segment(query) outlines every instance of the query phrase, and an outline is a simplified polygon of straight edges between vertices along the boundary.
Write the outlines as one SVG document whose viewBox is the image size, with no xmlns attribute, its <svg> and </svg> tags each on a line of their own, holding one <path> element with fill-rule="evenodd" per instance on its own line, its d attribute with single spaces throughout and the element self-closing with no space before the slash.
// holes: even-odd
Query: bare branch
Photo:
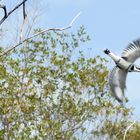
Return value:
<svg viewBox="0 0 140 140">
<path fill-rule="evenodd" d="M 5 5 L 1 5 L 0 3 L 0 9 L 1 7 L 4 11 L 4 17 L 2 18 L 6 18 L 7 17 L 7 13 L 6 6 Z"/>
<path fill-rule="evenodd" d="M 74 22 L 80 15 L 80 13 L 78 13 L 72 20 L 68 26 L 61 28 L 49 28 L 44 30 L 32 35 L 32 36 L 29 37 L 22 40 L 18 43 L 15 45 L 11 47 L 10 47 L 4 51 L 5 52 L 0 53 L 0 57 L 6 54 L 12 50 L 19 46 L 23 43 L 35 37 L 48 31 L 61 31 L 71 28 Z"/>
<path fill-rule="evenodd" d="M 5 16 L 0 20 L 0 26 L 10 15 L 22 5 L 24 5 L 27 0 L 23 0 L 20 4 L 16 5 L 12 10 L 7 13 L 6 8 L 7 7 L 0 7 L 3 8 L 6 13 L 5 12 Z M 5 8 L 6 9 L 4 9 L 4 8 Z"/>
<path fill-rule="evenodd" d="M 79 12 L 73 19 L 69 25 L 70 26 L 72 26 L 74 22 L 81 14 L 81 12 Z"/>
<path fill-rule="evenodd" d="M 23 4 L 23 17 L 25 21 L 26 16 L 27 16 L 25 8 L 25 1 Z"/>
<path fill-rule="evenodd" d="M 22 24 L 20 31 L 20 39 L 19 37 L 20 41 L 21 41 L 23 37 L 23 34 L 24 26 L 27 20 L 27 16 L 25 16 L 25 17 Z"/>
<path fill-rule="evenodd" d="M 126 135 L 128 131 L 136 122 L 135 120 L 134 122 L 130 124 L 130 127 L 129 125 L 125 131 L 123 139 L 124 140 L 126 139 Z"/>
</svg>

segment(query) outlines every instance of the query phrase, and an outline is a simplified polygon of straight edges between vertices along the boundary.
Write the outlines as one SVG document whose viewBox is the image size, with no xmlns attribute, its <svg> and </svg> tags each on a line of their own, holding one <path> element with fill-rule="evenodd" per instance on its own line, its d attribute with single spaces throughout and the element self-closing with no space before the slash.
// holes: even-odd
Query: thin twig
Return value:
<svg viewBox="0 0 140 140">
<path fill-rule="evenodd" d="M 24 26 L 27 20 L 27 16 L 25 16 L 25 17 L 22 24 L 20 31 L 20 39 L 19 37 L 20 41 L 21 41 L 23 37 L 23 32 Z"/>
<path fill-rule="evenodd" d="M 73 19 L 70 23 L 69 26 L 72 26 L 74 22 L 81 14 L 81 12 L 79 12 Z"/>
<path fill-rule="evenodd" d="M 1 5 L 0 3 L 0 9 L 1 7 L 4 11 L 4 15 L 3 18 L 6 18 L 7 17 L 7 13 L 6 6 L 5 5 Z"/>
<path fill-rule="evenodd" d="M 25 8 L 25 1 L 23 4 L 23 17 L 25 21 L 26 16 L 27 16 Z"/>
<path fill-rule="evenodd" d="M 8 12 L 6 16 L 3 17 L 0 21 L 0 26 L 10 15 L 22 5 L 26 3 L 25 2 L 28 0 L 23 0 L 22 2 L 15 6 L 12 10 Z"/>
<path fill-rule="evenodd" d="M 12 50 L 19 46 L 23 43 L 35 37 L 48 31 L 62 31 L 68 29 L 72 27 L 75 20 L 79 17 L 81 12 L 77 14 L 72 20 L 68 26 L 61 28 L 49 28 L 44 30 L 32 35 L 32 36 L 29 37 L 22 40 L 13 46 L 6 49 L 4 52 L 0 53 L 0 57 L 6 54 Z"/>
<path fill-rule="evenodd" d="M 130 127 L 129 125 L 125 131 L 123 139 L 124 140 L 126 139 L 126 135 L 128 131 L 136 122 L 135 120 L 134 122 L 130 124 Z"/>
</svg>

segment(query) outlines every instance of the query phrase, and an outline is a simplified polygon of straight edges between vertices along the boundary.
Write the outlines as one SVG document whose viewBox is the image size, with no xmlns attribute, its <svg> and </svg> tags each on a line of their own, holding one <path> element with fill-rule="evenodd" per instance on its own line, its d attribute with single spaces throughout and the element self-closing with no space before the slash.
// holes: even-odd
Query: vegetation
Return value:
<svg viewBox="0 0 140 140">
<path fill-rule="evenodd" d="M 30 139 L 35 140 L 79 140 L 102 139 L 119 140 L 123 138 L 126 128 L 131 124 L 132 109 L 126 108 L 121 108 L 110 95 L 108 87 L 107 76 L 108 78 L 108 70 L 106 66 L 107 61 L 99 56 L 90 58 L 86 58 L 80 49 L 80 45 L 85 43 L 90 40 L 89 36 L 86 33 L 84 27 L 81 27 L 76 33 L 62 32 L 50 32 L 41 35 L 22 44 L 21 47 L 6 55 L 1 57 L 0 62 L 0 130 L 0 139 L 14 140 L 26 140 Z M 128 140 L 136 140 L 140 139 L 140 126 L 138 122 L 128 131 L 126 138 Z M 34 32 L 38 32 L 42 29 L 39 29 Z M 2 47 L 0 51 L 4 51 Z"/>
</svg>

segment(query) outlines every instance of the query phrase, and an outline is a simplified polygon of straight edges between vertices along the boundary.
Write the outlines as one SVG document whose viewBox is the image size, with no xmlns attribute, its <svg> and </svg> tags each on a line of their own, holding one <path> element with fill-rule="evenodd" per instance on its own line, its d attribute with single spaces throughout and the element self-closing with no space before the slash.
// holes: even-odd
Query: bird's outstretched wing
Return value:
<svg viewBox="0 0 140 140">
<path fill-rule="evenodd" d="M 119 68 L 120 67 L 115 66 L 117 67 L 114 67 L 110 74 L 109 79 L 109 83 L 112 94 L 122 105 L 124 105 L 125 99 L 124 91 L 126 87 L 126 83 L 127 71 Z"/>
<path fill-rule="evenodd" d="M 124 50 L 121 56 L 126 60 L 129 62 L 133 63 L 134 61 L 140 57 L 140 39 L 138 39 L 134 41 L 127 46 Z"/>
</svg>

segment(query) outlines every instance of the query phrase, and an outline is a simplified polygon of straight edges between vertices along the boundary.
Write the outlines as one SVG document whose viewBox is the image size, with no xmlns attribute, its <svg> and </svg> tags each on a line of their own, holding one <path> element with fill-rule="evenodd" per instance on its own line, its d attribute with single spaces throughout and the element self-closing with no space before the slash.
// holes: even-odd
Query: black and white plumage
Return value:
<svg viewBox="0 0 140 140">
<path fill-rule="evenodd" d="M 140 39 L 138 39 L 129 44 L 124 50 L 121 55 L 121 57 L 118 56 L 114 54 L 107 49 L 104 50 L 104 52 L 108 55 L 115 61 L 116 65 L 110 73 L 109 78 L 109 83 L 112 94 L 118 101 L 123 106 L 124 106 L 125 100 L 125 93 L 124 93 L 126 86 L 126 79 L 128 72 L 140 72 L 140 66 L 133 64 L 140 56 Z"/>
</svg>

